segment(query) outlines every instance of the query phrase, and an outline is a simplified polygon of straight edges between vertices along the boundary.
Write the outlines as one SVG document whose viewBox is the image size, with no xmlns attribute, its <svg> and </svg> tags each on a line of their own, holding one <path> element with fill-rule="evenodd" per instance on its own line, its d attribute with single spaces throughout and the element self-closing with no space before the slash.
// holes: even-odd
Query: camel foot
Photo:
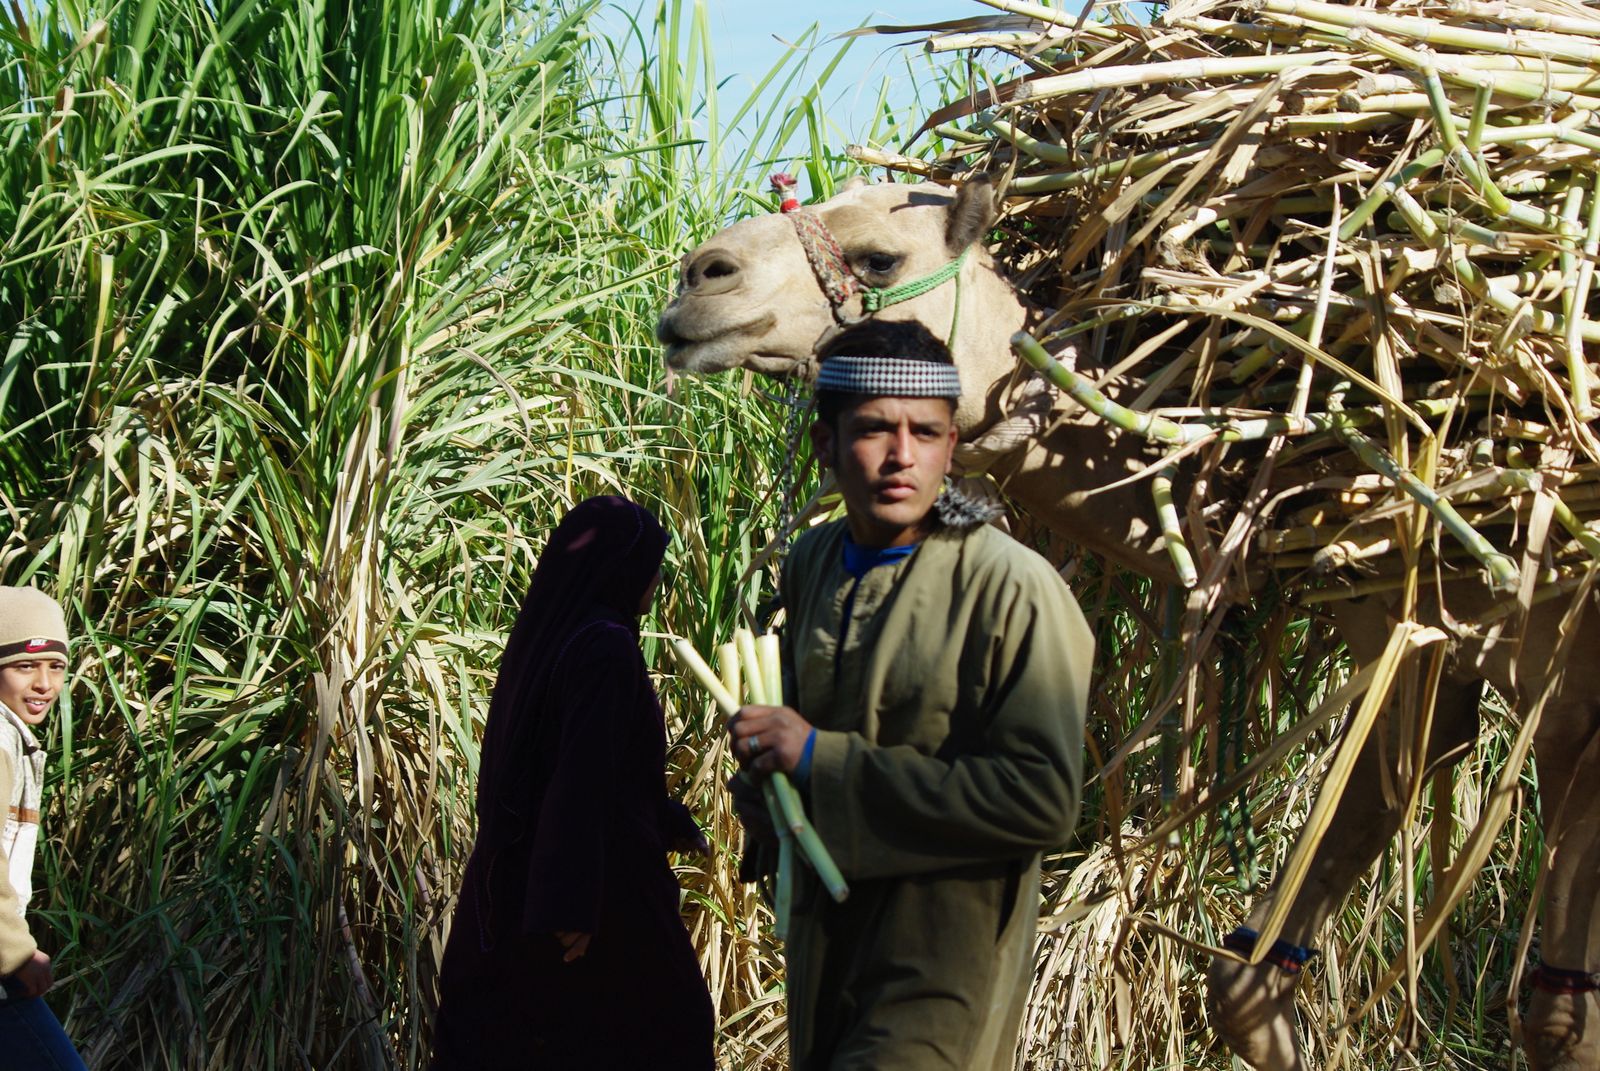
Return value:
<svg viewBox="0 0 1600 1071">
<path fill-rule="evenodd" d="M 1294 1038 L 1294 993 L 1299 976 L 1269 962 L 1253 966 L 1220 957 L 1213 960 L 1208 968 L 1206 1002 L 1212 1027 L 1233 1053 L 1256 1071 L 1306 1071 Z"/>
<path fill-rule="evenodd" d="M 1600 995 L 1595 992 L 1551 992 L 1537 988 L 1531 998 L 1523 1026 L 1523 1041 L 1532 1071 L 1600 1071 Z"/>
</svg>

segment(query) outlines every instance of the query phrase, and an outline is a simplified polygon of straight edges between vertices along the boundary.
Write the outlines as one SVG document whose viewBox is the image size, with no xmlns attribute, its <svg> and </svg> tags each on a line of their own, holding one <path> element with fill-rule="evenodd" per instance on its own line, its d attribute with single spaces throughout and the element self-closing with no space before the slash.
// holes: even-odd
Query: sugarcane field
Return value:
<svg viewBox="0 0 1600 1071">
<path fill-rule="evenodd" d="M 1600 6 L 1573 0 L 883 0 L 885 7 L 592 0 L 17 0 L 0 23 L 0 731 L 0 1071 L 75 1069 L 1169 1071 L 1600 1071 Z"/>
</svg>

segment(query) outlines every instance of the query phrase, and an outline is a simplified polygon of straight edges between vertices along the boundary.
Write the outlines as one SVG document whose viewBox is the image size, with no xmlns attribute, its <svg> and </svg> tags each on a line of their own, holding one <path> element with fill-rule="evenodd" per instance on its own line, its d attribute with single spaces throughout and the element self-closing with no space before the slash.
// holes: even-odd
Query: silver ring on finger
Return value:
<svg viewBox="0 0 1600 1071">
<path fill-rule="evenodd" d="M 749 740 L 748 745 L 749 756 L 753 757 L 760 754 L 762 747 L 759 735 L 752 735 Z"/>
</svg>

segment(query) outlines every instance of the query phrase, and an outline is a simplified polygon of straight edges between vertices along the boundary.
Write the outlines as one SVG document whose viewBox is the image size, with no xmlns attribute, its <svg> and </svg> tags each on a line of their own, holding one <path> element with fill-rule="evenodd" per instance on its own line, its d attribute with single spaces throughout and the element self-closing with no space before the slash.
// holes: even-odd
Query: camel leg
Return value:
<svg viewBox="0 0 1600 1071">
<path fill-rule="evenodd" d="M 1552 853 L 1542 904 L 1541 954 L 1546 969 L 1537 976 L 1524 1023 L 1523 1040 L 1533 1071 L 1600 1071 L 1600 996 L 1575 975 L 1600 971 L 1600 920 L 1595 917 L 1600 899 L 1600 796 L 1593 787 L 1600 772 L 1600 705 L 1591 699 L 1549 707 L 1542 718 L 1535 748 L 1547 847 Z"/>
<path fill-rule="evenodd" d="M 1287 916 L 1281 938 L 1294 945 L 1308 946 L 1396 833 L 1403 817 L 1402 801 L 1391 803 L 1383 785 L 1387 764 L 1392 784 L 1398 736 L 1390 709 L 1366 743 L 1306 877 Z M 1304 1071 L 1306 1066 L 1295 1044 L 1293 1011 L 1294 991 L 1299 975 L 1269 962 L 1250 966 L 1219 957 L 1213 960 L 1207 972 L 1207 1002 L 1213 1027 L 1232 1052 L 1257 1071 Z M 1441 683 L 1430 742 L 1429 763 L 1475 738 L 1482 682 L 1445 680 Z M 1257 931 L 1272 907 L 1276 890 L 1275 885 L 1259 896 L 1244 924 Z"/>
</svg>

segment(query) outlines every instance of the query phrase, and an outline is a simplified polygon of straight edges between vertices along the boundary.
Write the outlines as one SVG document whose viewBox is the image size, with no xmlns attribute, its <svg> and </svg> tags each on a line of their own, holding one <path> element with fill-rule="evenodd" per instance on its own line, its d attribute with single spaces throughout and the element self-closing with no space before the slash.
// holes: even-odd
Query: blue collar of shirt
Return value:
<svg viewBox="0 0 1600 1071">
<path fill-rule="evenodd" d="M 915 543 L 907 545 L 880 549 L 863 547 L 856 543 L 847 533 L 843 545 L 843 564 L 845 569 L 854 579 L 859 580 L 869 571 L 878 566 L 895 564 L 903 561 L 914 553 L 920 544 Z"/>
</svg>

